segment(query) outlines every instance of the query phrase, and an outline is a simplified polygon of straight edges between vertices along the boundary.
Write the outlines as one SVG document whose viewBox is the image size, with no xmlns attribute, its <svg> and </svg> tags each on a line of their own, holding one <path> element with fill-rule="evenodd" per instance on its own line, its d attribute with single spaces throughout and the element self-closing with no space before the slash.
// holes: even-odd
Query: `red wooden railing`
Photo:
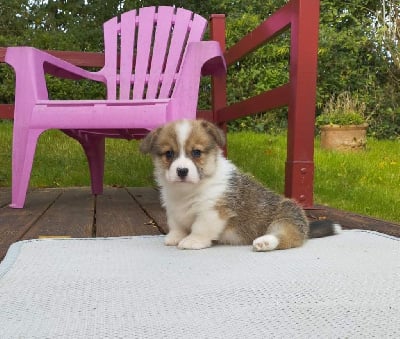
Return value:
<svg viewBox="0 0 400 339">
<path fill-rule="evenodd" d="M 305 207 L 309 208 L 313 207 L 314 151 L 314 130 L 316 95 L 317 61 L 319 14 L 319 0 L 292 0 L 225 52 L 226 61 L 228 66 L 235 63 L 276 36 L 290 28 L 290 58 L 289 83 L 228 106 L 226 102 L 226 80 L 215 80 L 213 84 L 213 120 L 220 124 L 235 119 L 283 106 L 288 106 L 288 131 L 287 154 L 285 176 L 285 195 L 296 199 Z M 224 16 L 211 16 L 211 38 L 220 41 L 221 46 L 225 46 Z"/>
<path fill-rule="evenodd" d="M 219 124 L 222 128 L 226 128 L 226 122 L 242 117 L 269 110 L 277 107 L 288 106 L 288 131 L 287 154 L 285 176 L 285 195 L 299 201 L 304 207 L 309 208 L 313 207 L 314 149 L 314 129 L 316 94 L 317 59 L 319 9 L 319 0 L 293 0 L 276 12 L 233 46 L 225 51 L 225 15 L 212 15 L 210 21 L 211 39 L 219 41 L 225 53 L 226 62 L 228 66 L 232 65 L 279 34 L 290 29 L 291 38 L 290 43 L 290 59 L 289 82 L 279 87 L 267 91 L 242 101 L 227 105 L 226 86 L 226 77 L 212 78 L 212 106 L 210 111 L 198 111 L 198 116 L 211 120 Z M 104 55 L 99 53 L 56 51 L 49 51 L 49 53 L 82 67 L 102 67 L 104 63 Z M 13 119 L 13 104 L 0 104 L 0 119 Z M 0 48 L 0 62 L 4 62 L 6 48 Z"/>
</svg>

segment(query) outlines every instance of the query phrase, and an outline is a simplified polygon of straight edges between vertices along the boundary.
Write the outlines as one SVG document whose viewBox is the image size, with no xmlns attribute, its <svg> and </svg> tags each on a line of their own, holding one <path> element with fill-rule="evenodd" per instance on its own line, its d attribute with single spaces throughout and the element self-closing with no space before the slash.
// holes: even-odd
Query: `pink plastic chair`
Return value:
<svg viewBox="0 0 400 339">
<path fill-rule="evenodd" d="M 200 75 L 222 75 L 227 71 L 219 43 L 215 41 L 201 41 L 207 22 L 204 18 L 185 9 L 170 7 L 145 7 L 138 11 L 134 10 L 122 14 L 120 20 L 116 17 L 104 23 L 105 65 L 99 72 L 90 72 L 34 48 L 28 47 L 9 47 L 4 60 L 14 68 L 16 75 L 15 103 L 12 164 L 12 208 L 20 208 L 24 206 L 37 140 L 40 134 L 47 129 L 59 129 L 80 142 L 88 159 L 93 194 L 102 194 L 103 188 L 105 137 L 114 137 L 130 139 L 141 137 L 151 130 L 169 121 L 181 118 L 196 118 L 196 113 Z M 49 100 L 45 77 L 45 72 L 60 77 L 72 79 L 88 79 L 105 83 L 107 90 L 107 100 Z"/>
</svg>

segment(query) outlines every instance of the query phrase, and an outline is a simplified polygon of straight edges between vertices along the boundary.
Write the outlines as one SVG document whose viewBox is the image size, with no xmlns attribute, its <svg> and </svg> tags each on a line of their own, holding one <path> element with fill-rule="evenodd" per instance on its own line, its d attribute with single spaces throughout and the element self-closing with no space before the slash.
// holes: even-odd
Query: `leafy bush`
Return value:
<svg viewBox="0 0 400 339">
<path fill-rule="evenodd" d="M 12 103 L 14 100 L 14 87 L 15 77 L 12 68 L 5 64 L 0 63 L 0 103 Z"/>
<path fill-rule="evenodd" d="M 388 108 L 380 112 L 376 113 L 370 121 L 370 128 L 371 132 L 370 134 L 378 139 L 387 139 L 391 140 L 400 139 L 400 107 L 397 107 L 397 109 Z"/>
<path fill-rule="evenodd" d="M 262 113 L 261 113 L 239 119 L 229 122 L 229 131 L 235 132 L 244 131 L 251 131 L 259 133 L 264 133 L 275 134 L 280 133 L 287 128 L 287 109 L 277 109 Z"/>
</svg>

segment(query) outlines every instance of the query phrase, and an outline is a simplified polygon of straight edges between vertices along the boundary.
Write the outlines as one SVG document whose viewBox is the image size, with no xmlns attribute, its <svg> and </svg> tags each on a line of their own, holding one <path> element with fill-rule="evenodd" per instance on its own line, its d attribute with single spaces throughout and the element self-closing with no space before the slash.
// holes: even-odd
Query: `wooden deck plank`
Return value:
<svg viewBox="0 0 400 339">
<path fill-rule="evenodd" d="M 133 197 L 138 202 L 148 215 L 150 215 L 162 233 L 166 234 L 168 231 L 167 220 L 165 211 L 160 204 L 159 191 L 153 188 L 143 187 L 137 187 L 133 188 L 128 188 L 128 190 Z"/>
<path fill-rule="evenodd" d="M 79 238 L 92 237 L 94 218 L 94 199 L 89 187 L 83 188 L 69 188 L 63 191 L 63 193 L 46 212 L 29 230 L 22 239 L 28 239 L 37 238 L 40 236 L 67 236 Z"/>
<path fill-rule="evenodd" d="M 97 196 L 96 205 L 96 237 L 112 237 L 138 235 L 159 235 L 160 233 L 156 225 L 152 222 L 151 218 L 147 215 L 129 193 L 126 189 L 107 187 L 102 195 Z"/>
<path fill-rule="evenodd" d="M 332 220 L 339 223 L 345 229 L 359 229 L 370 230 L 379 232 L 398 237 L 400 237 L 400 225 L 395 223 L 390 222 L 349 212 L 346 212 L 339 210 L 326 206 L 319 206 L 317 205 L 315 209 L 309 210 L 307 212 L 309 219 L 312 220 L 324 218 Z"/>
<path fill-rule="evenodd" d="M 7 206 L 0 208 L 0 260 L 5 254 L 11 244 L 21 239 L 37 221 L 49 208 L 62 193 L 62 189 L 43 189 L 29 192 L 26 202 L 26 208 L 22 209 L 13 209 Z M 2 196 L 5 190 L 1 189 Z"/>
<path fill-rule="evenodd" d="M 18 240 L 34 238 L 41 236 L 62 236 L 81 237 L 102 236 L 100 237 L 166 233 L 168 229 L 166 219 L 166 214 L 159 201 L 159 191 L 153 188 L 105 188 L 105 195 L 94 198 L 91 194 L 89 187 L 81 188 L 38 189 L 29 191 L 24 209 L 12 209 L 7 206 L 10 201 L 10 188 L 0 188 L 1 203 L 0 208 L 0 261 L 3 258 L 10 244 Z M 323 206 L 315 206 L 317 207 L 306 211 L 311 221 L 326 218 L 339 222 L 345 228 L 353 228 L 373 230 L 395 236 L 400 237 L 400 224 L 388 222 Z"/>
</svg>

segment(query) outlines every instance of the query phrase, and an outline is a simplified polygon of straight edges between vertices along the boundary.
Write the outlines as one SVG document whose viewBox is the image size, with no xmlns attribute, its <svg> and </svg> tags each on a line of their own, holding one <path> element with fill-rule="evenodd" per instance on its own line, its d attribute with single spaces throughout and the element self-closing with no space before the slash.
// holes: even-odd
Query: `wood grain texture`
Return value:
<svg viewBox="0 0 400 339">
<path fill-rule="evenodd" d="M 327 219 L 332 220 L 338 223 L 345 229 L 359 229 L 376 231 L 397 237 L 400 237 L 400 226 L 399 224 L 386 221 L 366 216 L 360 215 L 355 213 L 347 212 L 339 210 L 326 206 L 317 205 L 315 209 L 310 210 L 306 211 L 308 216 L 311 221 L 316 220 Z"/>
<path fill-rule="evenodd" d="M 157 189 L 145 187 L 136 188 L 125 188 L 105 187 L 104 194 L 95 198 L 88 187 L 81 188 L 35 189 L 28 192 L 26 207 L 22 209 L 14 209 L 7 207 L 10 200 L 10 188 L 0 188 L 0 252 L 0 261 L 3 257 L 11 244 L 22 239 L 30 239 L 42 236 L 93 237 L 110 237 L 140 235 L 156 235 L 168 232 L 165 210 L 160 206 L 159 193 Z M 363 229 L 372 230 L 400 237 L 400 224 L 393 223 L 335 209 L 325 206 L 316 206 L 316 208 L 306 210 L 310 220 L 330 219 L 339 223 L 346 229 Z"/>
<path fill-rule="evenodd" d="M 167 234 L 168 230 L 166 215 L 165 211 L 160 204 L 159 191 L 153 188 L 139 187 L 134 188 L 128 188 L 128 190 L 133 197 L 141 206 L 144 211 L 149 215 L 158 227 L 162 233 Z"/>
<path fill-rule="evenodd" d="M 131 236 L 136 235 L 153 235 L 160 234 L 156 226 L 149 216 L 145 214 L 141 207 L 137 203 L 128 192 L 127 190 L 119 188 L 109 188 L 111 187 L 105 189 L 102 195 L 97 196 L 96 209 L 96 237 L 103 237 Z"/>
<path fill-rule="evenodd" d="M 40 190 L 35 190 L 28 193 L 26 204 L 27 207 L 23 209 L 13 209 L 7 206 L 0 208 L 0 259 L 4 256 L 8 248 L 12 243 L 22 239 L 27 232 L 33 227 L 62 193 L 62 189 L 44 189 Z M 1 188 L 0 191 L 2 196 L 7 190 Z"/>
<path fill-rule="evenodd" d="M 89 188 L 70 188 L 63 191 L 63 193 L 40 218 L 35 223 L 24 236 L 23 239 L 28 239 L 37 238 L 40 236 L 69 236 L 77 238 L 84 238 L 92 236 L 94 217 L 94 198 Z"/>
</svg>

